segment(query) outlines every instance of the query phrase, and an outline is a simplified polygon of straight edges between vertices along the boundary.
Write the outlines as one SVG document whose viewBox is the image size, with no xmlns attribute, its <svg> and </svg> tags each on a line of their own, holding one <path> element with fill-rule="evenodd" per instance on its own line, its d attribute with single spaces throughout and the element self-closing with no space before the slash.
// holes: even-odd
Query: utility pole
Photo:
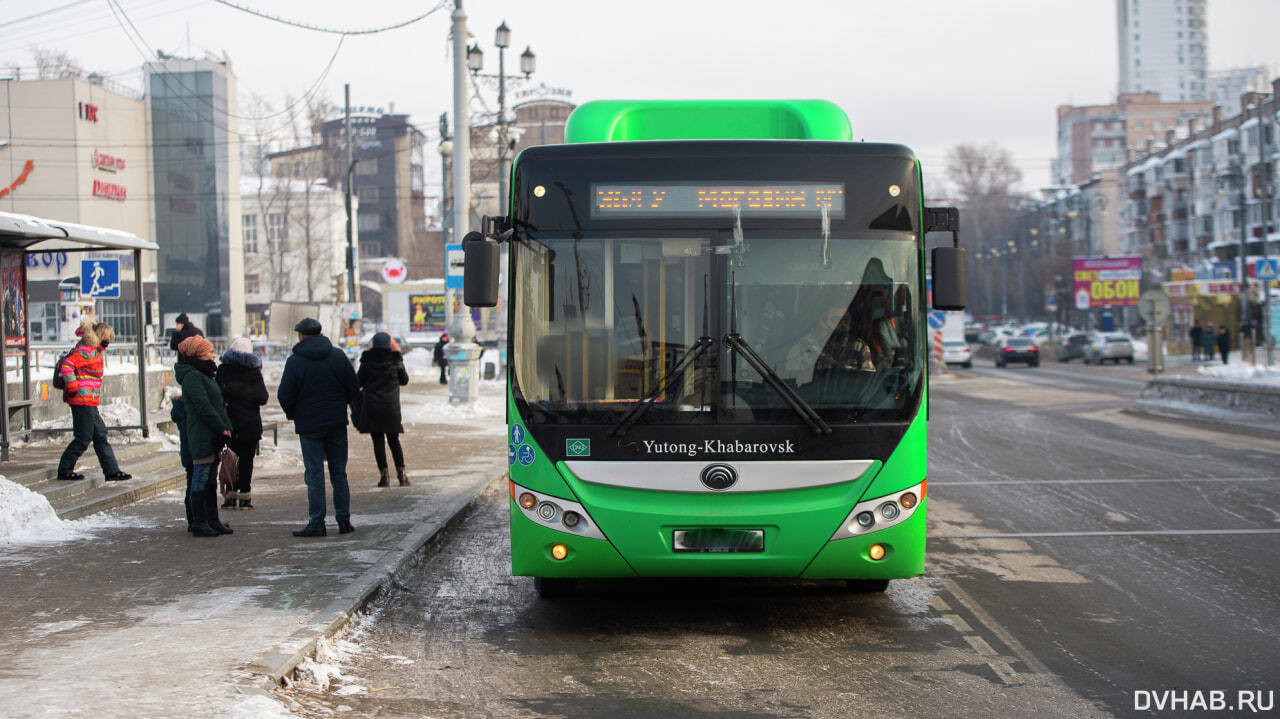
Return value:
<svg viewBox="0 0 1280 719">
<path fill-rule="evenodd" d="M 349 84 L 344 84 L 344 127 L 346 150 L 346 171 L 345 194 L 346 224 L 346 242 L 347 298 L 349 302 L 359 302 L 356 294 L 355 283 L 355 255 L 353 237 L 353 228 L 354 220 L 352 211 L 353 183 L 354 176 L 351 119 L 350 88 Z"/>
<path fill-rule="evenodd" d="M 466 21 L 467 16 L 462 6 L 462 0 L 455 0 L 455 8 L 452 16 L 453 70 L 453 101 L 454 125 L 452 159 L 453 165 L 453 233 L 452 244 L 460 245 L 469 227 L 470 183 L 470 137 L 466 43 L 467 36 Z M 446 288 L 446 327 L 453 329 L 453 305 L 454 293 Z"/>
</svg>

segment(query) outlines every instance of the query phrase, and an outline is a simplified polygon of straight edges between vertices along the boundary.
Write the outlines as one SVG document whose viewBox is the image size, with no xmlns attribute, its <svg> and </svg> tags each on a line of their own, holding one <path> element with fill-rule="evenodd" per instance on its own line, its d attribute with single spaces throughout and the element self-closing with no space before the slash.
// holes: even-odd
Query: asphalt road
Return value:
<svg viewBox="0 0 1280 719">
<path fill-rule="evenodd" d="M 925 577 L 895 581 L 884 595 L 848 594 L 839 584 L 791 581 L 713 582 L 669 581 L 589 582 L 569 600 L 539 601 L 529 579 L 508 576 L 506 494 L 497 486 L 458 529 L 340 647 L 341 677 L 327 692 L 295 686 L 293 699 L 304 715 L 317 717 L 348 709 L 361 716 L 751 717 L 948 716 L 1187 716 L 1173 709 L 1218 708 L 1216 715 L 1248 715 L 1239 702 L 1272 707 L 1280 682 L 1277 605 L 1280 583 L 1280 449 L 1271 441 L 1212 428 L 1150 420 L 1122 413 L 1147 378 L 1143 366 L 1048 365 L 999 369 L 980 365 L 935 382 L 931 396 L 930 553 Z"/>
</svg>

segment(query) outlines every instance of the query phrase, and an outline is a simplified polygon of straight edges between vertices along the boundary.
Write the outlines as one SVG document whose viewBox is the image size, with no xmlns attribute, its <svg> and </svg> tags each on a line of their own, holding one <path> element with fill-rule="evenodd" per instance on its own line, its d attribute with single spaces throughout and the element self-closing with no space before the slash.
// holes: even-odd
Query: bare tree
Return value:
<svg viewBox="0 0 1280 719">
<path fill-rule="evenodd" d="M 32 47 L 30 51 L 34 61 L 38 79 L 62 79 L 83 77 L 85 73 L 84 68 L 66 52 L 52 49 L 37 47 Z"/>
<path fill-rule="evenodd" d="M 968 253 L 967 272 L 979 282 L 970 282 L 970 305 L 976 314 L 985 313 L 987 309 L 997 310 L 991 296 L 999 293 L 998 288 L 1016 274 L 1016 268 L 1009 268 L 1009 260 L 992 265 L 992 254 L 998 257 L 1010 252 L 1009 242 L 1014 241 L 1015 225 L 1018 207 L 1026 201 L 1014 191 L 1022 175 L 1008 150 L 995 143 L 985 145 L 960 144 L 950 151 L 947 160 L 948 178 L 963 207 L 965 234 L 973 251 Z M 975 295 L 981 295 L 981 302 L 974 302 Z M 1008 278 L 1004 273 L 1006 267 L 1012 274 Z M 1012 261 L 1021 261 L 1013 256 Z"/>
</svg>

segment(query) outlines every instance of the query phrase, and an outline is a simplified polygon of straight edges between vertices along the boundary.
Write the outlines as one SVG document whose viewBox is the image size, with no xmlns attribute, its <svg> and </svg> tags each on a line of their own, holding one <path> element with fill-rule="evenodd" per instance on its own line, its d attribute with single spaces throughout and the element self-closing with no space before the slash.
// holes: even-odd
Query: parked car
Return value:
<svg viewBox="0 0 1280 719">
<path fill-rule="evenodd" d="M 1009 337 L 998 343 L 995 349 L 995 367 L 1005 367 L 1010 363 L 1025 363 L 1032 368 L 1039 365 L 1039 349 L 1034 340 L 1028 337 Z"/>
<path fill-rule="evenodd" d="M 1088 345 L 1084 349 L 1083 360 L 1086 365 L 1095 362 L 1102 364 L 1109 360 L 1118 364 L 1122 359 L 1132 365 L 1134 361 L 1134 349 L 1130 338 L 1122 332 L 1097 332 L 1091 334 Z"/>
<path fill-rule="evenodd" d="M 972 353 L 968 342 L 961 340 L 945 340 L 943 344 L 943 360 L 946 365 L 960 365 L 966 368 L 972 368 Z"/>
<path fill-rule="evenodd" d="M 1070 334 L 1060 339 L 1057 346 L 1057 357 L 1059 362 L 1067 362 L 1074 358 L 1083 358 L 1085 348 L 1089 342 L 1089 338 L 1087 334 L 1081 333 Z"/>
</svg>

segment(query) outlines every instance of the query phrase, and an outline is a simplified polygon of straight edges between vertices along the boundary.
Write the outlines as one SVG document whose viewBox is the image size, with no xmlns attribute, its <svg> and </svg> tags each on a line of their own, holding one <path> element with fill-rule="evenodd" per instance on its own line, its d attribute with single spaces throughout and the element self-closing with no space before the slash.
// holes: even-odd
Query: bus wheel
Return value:
<svg viewBox="0 0 1280 719">
<path fill-rule="evenodd" d="M 570 596 L 573 592 L 575 580 L 571 578 L 552 578 L 534 577 L 534 584 L 540 598 L 545 599 L 555 599 Z"/>
<path fill-rule="evenodd" d="M 865 593 L 881 593 L 887 590 L 890 580 L 886 579 L 846 579 L 847 588 L 852 592 Z"/>
</svg>

